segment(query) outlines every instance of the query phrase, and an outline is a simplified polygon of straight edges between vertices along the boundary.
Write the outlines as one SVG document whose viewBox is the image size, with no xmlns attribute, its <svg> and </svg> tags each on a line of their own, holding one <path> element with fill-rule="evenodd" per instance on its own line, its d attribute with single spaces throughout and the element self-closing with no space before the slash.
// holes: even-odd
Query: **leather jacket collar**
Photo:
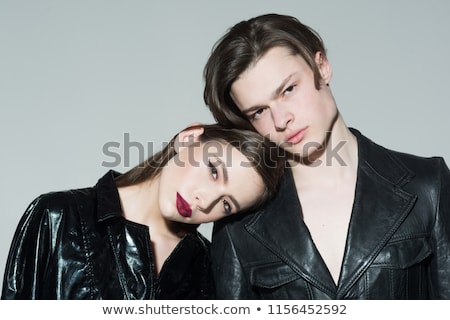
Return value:
<svg viewBox="0 0 450 320">
<path fill-rule="evenodd" d="M 118 191 L 113 180 L 121 174 L 115 171 L 111 170 L 99 179 L 96 186 L 97 190 L 98 199 L 97 204 L 97 221 L 102 222 L 114 218 L 123 217 L 122 209 L 120 203 L 120 199 Z"/>
</svg>

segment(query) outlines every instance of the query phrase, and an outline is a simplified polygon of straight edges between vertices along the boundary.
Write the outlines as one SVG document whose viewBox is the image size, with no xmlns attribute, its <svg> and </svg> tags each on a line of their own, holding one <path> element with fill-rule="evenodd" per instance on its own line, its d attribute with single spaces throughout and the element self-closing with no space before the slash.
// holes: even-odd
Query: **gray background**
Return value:
<svg viewBox="0 0 450 320">
<path fill-rule="evenodd" d="M 405 1 L 386 0 L 368 1 L 355 0 L 287 1 L 220 1 L 52 0 L 0 0 L 0 132 L 1 142 L 0 215 L 0 276 L 2 280 L 9 247 L 17 222 L 32 199 L 44 192 L 90 186 L 109 169 L 113 158 L 103 152 L 104 145 L 111 142 L 121 145 L 115 151 L 122 159 L 113 169 L 122 172 L 137 164 L 140 158 L 160 149 L 162 143 L 191 122 L 213 122 L 202 100 L 202 70 L 213 43 L 234 23 L 263 13 L 275 12 L 293 15 L 320 32 L 326 44 L 334 73 L 331 85 L 341 111 L 348 125 L 359 129 L 373 140 L 387 147 L 424 156 L 441 155 L 450 163 L 447 128 L 450 111 L 447 99 L 450 70 L 449 56 L 450 1 L 441 0 Z M 140 155 L 138 148 L 126 143 L 126 138 L 145 146 L 145 153 Z M 200 229 L 209 236 L 211 224 Z"/>
</svg>

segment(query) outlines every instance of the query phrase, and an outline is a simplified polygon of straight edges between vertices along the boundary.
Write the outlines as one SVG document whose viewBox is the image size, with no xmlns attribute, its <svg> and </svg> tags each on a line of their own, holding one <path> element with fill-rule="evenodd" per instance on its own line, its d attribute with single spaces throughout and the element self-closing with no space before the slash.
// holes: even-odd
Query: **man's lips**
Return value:
<svg viewBox="0 0 450 320">
<path fill-rule="evenodd" d="M 306 129 L 303 129 L 296 131 L 291 134 L 287 137 L 287 142 L 290 144 L 295 144 L 299 142 L 303 139 L 304 135 L 305 135 Z"/>
<path fill-rule="evenodd" d="M 177 192 L 177 198 L 176 203 L 177 209 L 180 215 L 184 217 L 189 217 L 192 215 L 192 211 L 188 202 Z"/>
</svg>

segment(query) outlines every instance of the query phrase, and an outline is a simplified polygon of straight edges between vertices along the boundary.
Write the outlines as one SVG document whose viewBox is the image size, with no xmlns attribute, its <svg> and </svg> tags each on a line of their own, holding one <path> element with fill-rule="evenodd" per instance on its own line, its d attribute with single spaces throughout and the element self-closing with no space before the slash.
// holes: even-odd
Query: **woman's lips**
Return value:
<svg viewBox="0 0 450 320">
<path fill-rule="evenodd" d="M 192 211 L 188 202 L 177 192 L 177 198 L 176 203 L 177 209 L 180 215 L 184 217 L 191 217 L 192 213 Z"/>
</svg>

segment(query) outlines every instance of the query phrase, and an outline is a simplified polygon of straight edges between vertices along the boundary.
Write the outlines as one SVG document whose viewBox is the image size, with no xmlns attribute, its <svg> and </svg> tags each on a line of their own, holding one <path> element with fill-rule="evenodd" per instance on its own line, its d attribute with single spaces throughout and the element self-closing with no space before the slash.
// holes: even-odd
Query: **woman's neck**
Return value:
<svg viewBox="0 0 450 320">
<path fill-rule="evenodd" d="M 126 219 L 149 227 L 151 244 L 155 266 L 155 273 L 159 274 L 166 260 L 171 253 L 186 233 L 186 229 L 179 223 L 168 220 L 164 218 L 159 209 L 158 201 L 159 195 L 159 177 L 149 181 L 147 181 L 136 185 L 118 188 L 120 198 L 124 216 Z"/>
<path fill-rule="evenodd" d="M 135 185 L 124 187 L 119 187 L 118 190 L 121 202 L 123 213 L 126 219 L 143 225 L 147 225 L 150 228 L 152 235 L 158 234 L 162 236 L 166 236 L 179 239 L 180 236 L 177 224 L 164 218 L 160 211 L 158 203 L 159 195 L 159 177 Z"/>
</svg>

